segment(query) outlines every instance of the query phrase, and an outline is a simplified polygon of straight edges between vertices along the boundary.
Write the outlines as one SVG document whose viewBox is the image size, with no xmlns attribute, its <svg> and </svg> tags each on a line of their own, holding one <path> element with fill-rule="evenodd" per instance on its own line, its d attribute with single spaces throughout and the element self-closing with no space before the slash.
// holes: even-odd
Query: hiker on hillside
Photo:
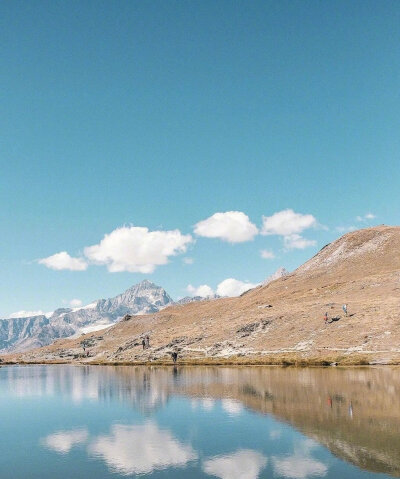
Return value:
<svg viewBox="0 0 400 479">
<path fill-rule="evenodd" d="M 342 308 L 344 313 L 345 313 L 345 317 L 346 316 L 348 315 L 347 304 L 343 304 Z"/>
<path fill-rule="evenodd" d="M 142 339 L 142 345 L 143 351 L 145 349 L 146 345 L 145 339 Z"/>
<path fill-rule="evenodd" d="M 324 318 L 325 323 L 329 322 L 328 321 L 328 313 L 326 312 L 325 311 Z"/>
<path fill-rule="evenodd" d="M 146 348 L 149 348 L 150 346 L 150 339 L 148 335 L 146 335 L 145 340 L 146 344 Z"/>
<path fill-rule="evenodd" d="M 178 353 L 174 351 L 174 352 L 171 353 L 172 359 L 175 364 L 177 362 L 178 354 Z"/>
</svg>

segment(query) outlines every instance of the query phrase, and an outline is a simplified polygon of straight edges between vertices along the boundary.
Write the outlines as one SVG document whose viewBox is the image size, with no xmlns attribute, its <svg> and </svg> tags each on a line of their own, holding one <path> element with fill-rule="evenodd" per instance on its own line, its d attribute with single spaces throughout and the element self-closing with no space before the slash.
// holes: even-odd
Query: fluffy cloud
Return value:
<svg viewBox="0 0 400 479">
<path fill-rule="evenodd" d="M 263 235 L 275 235 L 286 236 L 300 233 L 306 229 L 317 226 L 316 218 L 310 214 L 303 214 L 294 212 L 292 209 L 287 209 L 276 213 L 269 217 L 263 216 L 263 223 L 261 233 Z"/>
<path fill-rule="evenodd" d="M 253 283 L 246 281 L 242 281 L 232 278 L 228 278 L 219 283 L 215 292 L 208 284 L 200 285 L 199 287 L 195 287 L 190 284 L 186 288 L 189 293 L 193 296 L 209 297 L 215 294 L 222 296 L 229 297 L 238 296 L 246 291 L 255 287 L 259 285 L 258 283 Z"/>
<path fill-rule="evenodd" d="M 87 269 L 88 265 L 84 259 L 71 257 L 66 251 L 62 251 L 46 258 L 39 259 L 38 263 L 44 265 L 50 269 L 57 270 L 61 270 L 82 271 Z"/>
<path fill-rule="evenodd" d="M 249 450 L 239 450 L 236 452 L 228 455 L 218 456 L 205 461 L 203 464 L 203 469 L 206 474 L 212 475 L 222 479 L 257 479 L 261 471 L 267 465 L 267 458 L 257 451 Z"/>
<path fill-rule="evenodd" d="M 357 216 L 356 219 L 359 222 L 367 222 L 376 218 L 376 215 L 370 212 L 366 214 L 361 216 Z"/>
<path fill-rule="evenodd" d="M 85 429 L 76 429 L 78 430 L 66 431 L 60 431 L 54 434 L 48 436 L 41 442 L 44 446 L 57 452 L 63 454 L 69 453 L 72 448 L 77 445 L 82 444 L 86 442 L 88 438 L 88 431 Z"/>
<path fill-rule="evenodd" d="M 197 288 L 189 284 L 187 287 L 187 291 L 193 296 L 200 296 L 205 298 L 214 295 L 214 293 L 213 289 L 209 286 L 205 284 L 198 287 Z"/>
<path fill-rule="evenodd" d="M 128 475 L 150 474 L 154 471 L 171 467 L 183 466 L 190 461 L 196 459 L 197 455 L 190 445 L 182 444 L 175 439 L 169 431 L 159 429 L 155 424 L 149 423 L 144 425 L 114 425 L 109 435 L 98 436 L 89 446 L 88 451 L 92 456 L 103 458 L 113 472 Z"/>
<path fill-rule="evenodd" d="M 183 235 L 179 230 L 165 231 L 150 231 L 145 227 L 139 227 L 131 226 L 116 229 L 109 234 L 106 234 L 99 244 L 88 247 L 84 249 L 85 256 L 93 263 L 107 265 L 109 272 L 120 272 L 124 271 L 146 273 L 152 273 L 156 266 L 168 263 L 169 257 L 185 252 L 188 246 L 193 240 L 191 235 Z"/>
<path fill-rule="evenodd" d="M 248 290 L 258 286 L 258 284 L 254 284 L 249 282 L 245 282 L 232 278 L 228 278 L 221 282 L 217 287 L 216 293 L 220 296 L 238 296 Z"/>
<path fill-rule="evenodd" d="M 274 259 L 275 257 L 275 255 L 273 251 L 264 249 L 266 250 L 261 250 L 260 254 L 262 259 Z"/>
<path fill-rule="evenodd" d="M 284 245 L 285 249 L 289 250 L 294 249 L 304 249 L 311 246 L 315 246 L 316 245 L 316 241 L 307 239 L 298 234 L 290 234 L 292 235 L 284 236 Z"/>
<path fill-rule="evenodd" d="M 196 224 L 193 231 L 199 236 L 210 238 L 218 238 L 227 242 L 236 243 L 252 240 L 258 233 L 258 228 L 252 223 L 247 215 L 242 212 L 236 211 L 230 211 L 222 213 L 219 212 L 204 220 Z"/>
<path fill-rule="evenodd" d="M 36 316 L 45 315 L 45 313 L 41 310 L 34 311 L 30 311 L 20 310 L 22 311 L 15 312 L 10 315 L 9 314 L 9 319 L 24 318 L 32 317 Z"/>
</svg>

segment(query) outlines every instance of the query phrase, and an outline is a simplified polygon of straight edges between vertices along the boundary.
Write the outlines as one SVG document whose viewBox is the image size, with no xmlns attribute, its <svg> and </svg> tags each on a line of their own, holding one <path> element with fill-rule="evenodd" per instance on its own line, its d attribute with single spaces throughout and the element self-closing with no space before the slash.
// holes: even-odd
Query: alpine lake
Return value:
<svg viewBox="0 0 400 479">
<path fill-rule="evenodd" d="M 225 479 L 289 478 L 297 479 L 322 478 L 328 479 L 400 477 L 400 367 L 318 368 L 175 366 L 177 367 L 33 365 L 29 366 L 2 366 L 0 370 L 0 479 L 95 479 L 129 477 L 176 479 L 216 478 Z"/>
</svg>

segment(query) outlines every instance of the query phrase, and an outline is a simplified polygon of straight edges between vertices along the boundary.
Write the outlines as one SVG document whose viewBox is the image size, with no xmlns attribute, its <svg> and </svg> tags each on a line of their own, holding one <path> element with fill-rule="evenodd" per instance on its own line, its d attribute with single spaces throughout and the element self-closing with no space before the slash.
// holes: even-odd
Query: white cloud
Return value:
<svg viewBox="0 0 400 479">
<path fill-rule="evenodd" d="M 184 253 L 189 245 L 193 240 L 191 235 L 183 235 L 179 230 L 163 231 L 150 231 L 145 227 L 126 226 L 116 229 L 109 234 L 106 234 L 99 244 L 84 248 L 85 256 L 93 263 L 107 265 L 109 272 L 120 272 L 124 271 L 146 273 L 152 273 L 157 266 L 167 264 L 170 256 L 174 256 L 180 253 Z"/>
<path fill-rule="evenodd" d="M 252 223 L 247 215 L 239 211 L 229 211 L 223 213 L 219 212 L 204 220 L 197 223 L 194 228 L 194 232 L 199 236 L 210 238 L 218 238 L 227 242 L 236 243 L 252 240 L 258 233 L 258 228 Z"/>
<path fill-rule="evenodd" d="M 190 265 L 194 263 L 194 259 L 191 257 L 184 257 L 183 259 L 183 263 L 187 265 Z"/>
<path fill-rule="evenodd" d="M 77 308 L 83 305 L 82 300 L 78 299 L 72 299 L 69 301 L 69 305 L 73 308 Z"/>
<path fill-rule="evenodd" d="M 86 270 L 88 266 L 87 262 L 84 259 L 71 257 L 66 251 L 62 251 L 46 258 L 39 259 L 38 263 L 46 266 L 47 268 L 55 270 L 61 270 L 82 271 Z"/>
<path fill-rule="evenodd" d="M 221 479 L 257 479 L 261 471 L 267 465 L 267 458 L 257 451 L 249 450 L 238 450 L 237 452 L 227 455 L 217 456 L 203 462 L 203 471 L 207 474 L 215 476 Z"/>
<path fill-rule="evenodd" d="M 328 469 L 326 465 L 310 457 L 304 456 L 296 452 L 294 455 L 281 458 L 275 457 L 272 458 L 275 473 L 280 476 L 293 479 L 306 479 L 315 476 L 326 476 Z"/>
<path fill-rule="evenodd" d="M 258 284 L 248 282 L 244 282 L 233 278 L 228 278 L 218 284 L 216 293 L 221 296 L 238 296 L 248 290 L 258 286 Z"/>
<path fill-rule="evenodd" d="M 274 235 L 287 236 L 300 233 L 306 229 L 317 226 L 316 218 L 310 214 L 303 214 L 294 212 L 292 209 L 287 209 L 276 213 L 269 217 L 263 216 L 263 224 L 261 232 L 262 235 Z"/>
<path fill-rule="evenodd" d="M 294 249 L 304 249 L 311 246 L 315 246 L 316 245 L 316 241 L 307 239 L 298 234 L 292 234 L 290 235 L 284 236 L 284 245 L 285 249 L 289 250 Z"/>
<path fill-rule="evenodd" d="M 77 429 L 70 431 L 60 431 L 54 434 L 48 436 L 41 442 L 44 446 L 57 452 L 63 454 L 69 453 L 71 449 L 75 446 L 86 442 L 88 437 L 88 431 L 85 429 Z"/>
<path fill-rule="evenodd" d="M 361 222 L 367 222 L 376 218 L 376 215 L 370 212 L 368 213 L 364 214 L 366 215 L 358 216 L 356 217 L 356 221 Z"/>
<path fill-rule="evenodd" d="M 190 461 L 196 459 L 197 455 L 190 445 L 181 444 L 169 431 L 159 429 L 154 423 L 148 423 L 144 425 L 123 425 L 119 424 L 112 426 L 110 434 L 99 436 L 89 445 L 88 450 L 92 456 L 103 458 L 113 472 L 128 475 L 150 474 L 155 470 L 161 470 L 172 466 L 176 467 L 185 465 Z"/>
<path fill-rule="evenodd" d="M 273 251 L 264 249 L 265 250 L 261 250 L 260 254 L 262 259 L 274 259 L 275 257 L 275 255 Z"/>
<path fill-rule="evenodd" d="M 209 286 L 205 284 L 198 287 L 197 288 L 189 284 L 186 289 L 193 296 L 200 296 L 205 298 L 214 295 L 214 293 L 213 289 Z"/>
<path fill-rule="evenodd" d="M 44 315 L 46 314 L 41 310 L 34 311 L 30 311 L 20 310 L 22 311 L 15 312 L 10 315 L 9 314 L 9 319 L 24 318 L 37 316 Z"/>
</svg>

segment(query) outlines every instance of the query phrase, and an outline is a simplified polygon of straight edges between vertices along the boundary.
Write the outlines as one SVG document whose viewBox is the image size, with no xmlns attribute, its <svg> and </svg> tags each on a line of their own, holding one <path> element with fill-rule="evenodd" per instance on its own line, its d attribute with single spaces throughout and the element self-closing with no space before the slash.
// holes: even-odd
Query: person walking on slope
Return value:
<svg viewBox="0 0 400 479">
<path fill-rule="evenodd" d="M 347 304 L 343 304 L 342 308 L 345 315 L 347 318 L 348 313 L 347 308 Z"/>
<path fill-rule="evenodd" d="M 324 317 L 325 325 L 328 321 L 328 315 L 327 311 L 324 315 Z"/>
</svg>

